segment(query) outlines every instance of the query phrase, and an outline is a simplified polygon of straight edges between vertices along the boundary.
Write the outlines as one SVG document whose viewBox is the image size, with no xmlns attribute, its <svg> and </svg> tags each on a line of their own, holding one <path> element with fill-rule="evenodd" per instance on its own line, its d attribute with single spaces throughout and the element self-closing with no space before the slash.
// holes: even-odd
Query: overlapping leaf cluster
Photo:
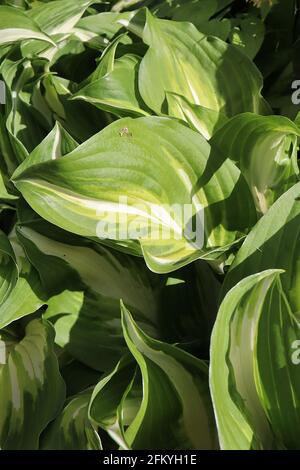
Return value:
<svg viewBox="0 0 300 470">
<path fill-rule="evenodd" d="M 299 344 L 300 280 L 300 186 L 297 157 L 300 132 L 297 106 L 291 102 L 291 83 L 297 72 L 296 50 L 300 35 L 296 1 L 256 2 L 225 0 L 116 1 L 106 2 L 89 0 L 21 1 L 0 1 L 0 78 L 5 85 L 0 117 L 0 449 L 299 449 L 300 413 Z M 174 204 L 190 206 L 193 221 L 203 207 L 203 244 L 175 234 L 186 233 L 184 223 L 168 210 Z M 120 238 L 107 218 L 107 238 L 99 237 L 99 220 L 118 213 L 118 230 L 126 234 Z M 136 229 L 136 237 L 126 231 L 128 224 Z M 154 225 L 150 215 L 154 206 L 157 211 Z M 164 236 L 153 236 L 158 224 Z"/>
</svg>

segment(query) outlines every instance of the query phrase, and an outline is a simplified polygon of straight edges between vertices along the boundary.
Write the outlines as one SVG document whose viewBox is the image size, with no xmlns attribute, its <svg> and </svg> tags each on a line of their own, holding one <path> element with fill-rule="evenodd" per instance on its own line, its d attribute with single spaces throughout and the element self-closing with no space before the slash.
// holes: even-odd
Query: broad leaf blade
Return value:
<svg viewBox="0 0 300 470">
<path fill-rule="evenodd" d="M 91 391 L 88 390 L 69 399 L 64 408 L 58 416 L 47 428 L 42 435 L 41 442 L 41 450 L 102 450 L 101 442 L 99 437 L 88 417 L 88 407 L 91 395 Z"/>
<path fill-rule="evenodd" d="M 20 10 L 16 8 L 0 5 L 0 44 L 13 43 L 20 40 L 29 39 L 37 39 L 56 45 L 49 37 L 42 33 L 37 24 L 24 13 Z"/>
<path fill-rule="evenodd" d="M 199 257 L 208 257 L 215 252 L 224 251 L 238 238 L 240 233 L 246 232 L 255 220 L 254 207 L 246 184 L 236 166 L 213 150 L 201 136 L 175 121 L 167 118 L 147 117 L 133 120 L 128 118 L 115 122 L 83 144 L 64 158 L 50 161 L 30 168 L 15 177 L 15 184 L 30 205 L 44 218 L 68 231 L 90 237 L 99 237 L 121 247 L 126 246 L 134 255 L 142 252 L 150 269 L 157 272 L 169 272 Z M 190 228 L 193 219 L 197 222 L 195 232 Z M 142 248 L 138 252 L 138 240 Z"/>
<path fill-rule="evenodd" d="M 8 449 L 37 449 L 41 432 L 58 413 L 64 401 L 65 390 L 63 382 L 59 373 L 57 360 L 53 350 L 54 344 L 54 336 L 52 328 L 48 322 L 34 320 L 27 325 L 25 337 L 19 343 L 12 345 L 10 351 L 5 351 L 8 355 L 0 366 L 1 397 L 3 409 L 0 419 L 0 432 L 1 448 Z"/>
<path fill-rule="evenodd" d="M 254 352 L 258 321 L 266 303 L 266 293 L 275 281 L 278 275 L 278 271 L 271 270 L 254 275 L 243 280 L 230 291 L 222 302 L 213 331 L 211 343 L 210 385 L 217 424 L 220 444 L 222 449 L 232 450 L 267 449 L 272 447 L 272 434 L 257 393 L 255 381 L 255 356 Z M 263 338 L 266 340 L 266 330 Z"/>
<path fill-rule="evenodd" d="M 216 131 L 225 124 L 227 120 L 226 116 L 221 112 L 206 108 L 202 106 L 192 104 L 182 96 L 174 93 L 167 92 L 166 95 L 168 103 L 168 114 L 186 121 L 192 129 L 196 130 L 204 136 L 208 141 Z"/>
<path fill-rule="evenodd" d="M 280 270 L 269 270 L 245 278 L 230 291 L 222 302 L 213 333 L 211 347 L 211 374 L 210 381 L 222 449 L 244 449 L 257 448 L 266 450 L 272 448 L 285 449 L 295 449 L 299 446 L 295 432 L 300 426 L 299 404 L 298 397 L 300 386 L 298 370 L 298 360 L 292 350 L 298 347 L 299 326 L 296 318 L 292 313 L 279 277 Z"/>
<path fill-rule="evenodd" d="M 19 273 L 18 271 L 16 259 L 15 254 L 9 240 L 5 234 L 0 230 L 0 308 L 10 294 L 17 282 Z"/>
<path fill-rule="evenodd" d="M 267 296 L 268 308 L 265 308 L 258 326 L 255 351 L 256 361 L 255 371 L 258 394 L 263 407 L 271 425 L 279 448 L 294 449 L 300 449 L 298 435 L 300 428 L 300 405 L 299 398 L 300 388 L 299 361 L 297 357 L 299 353 L 299 317 L 293 315 L 280 281 L 279 278 Z"/>
<path fill-rule="evenodd" d="M 29 10 L 28 16 L 38 24 L 42 31 L 51 35 L 70 32 L 72 29 L 80 19 L 83 14 L 90 4 L 98 2 L 94 0 L 62 0 L 64 1 L 57 0 L 42 4 L 35 8 Z"/>
<path fill-rule="evenodd" d="M 300 270 L 297 256 L 300 241 L 299 234 L 300 208 L 300 183 L 297 183 L 277 200 L 268 211 L 260 220 L 247 237 L 239 251 L 225 279 L 222 289 L 222 297 L 232 287 L 243 278 L 252 274 L 268 269 L 283 269 L 285 272 L 281 277 L 282 284 L 290 305 L 293 312 L 300 312 L 299 280 Z"/>
<path fill-rule="evenodd" d="M 216 447 L 214 423 L 208 390 L 206 364 L 176 347 L 156 341 L 145 335 L 135 323 L 127 309 L 122 304 L 122 313 L 124 334 L 128 347 L 135 358 L 140 368 L 143 380 L 143 399 L 138 413 L 125 434 L 126 440 L 132 449 L 211 449 Z"/>
<path fill-rule="evenodd" d="M 264 214 L 278 197 L 299 180 L 299 170 L 297 162 L 297 154 L 300 132 L 296 125 L 287 118 L 280 116 L 259 116 L 254 114 L 246 113 L 234 117 L 221 128 L 212 138 L 212 144 L 218 146 L 225 156 L 228 156 L 236 162 L 249 185 L 258 211 Z"/>
<path fill-rule="evenodd" d="M 242 112 L 250 111 L 264 114 L 268 114 L 269 110 L 260 93 L 262 86 L 262 78 L 258 70 L 251 61 L 233 46 L 227 44 L 220 39 L 202 34 L 190 23 L 181 23 L 156 19 L 147 10 L 147 20 L 143 35 L 144 42 L 149 45 L 149 49 L 142 61 L 139 74 L 139 89 L 142 97 L 146 104 L 159 115 L 162 111 L 166 92 L 170 92 L 180 94 L 192 104 L 199 105 L 217 111 L 221 111 L 229 117 Z M 233 80 L 235 80 L 235 86 L 231 86 Z"/>
<path fill-rule="evenodd" d="M 142 109 L 141 99 L 136 89 L 136 82 L 138 69 L 140 62 L 140 58 L 132 54 L 126 54 L 115 61 L 113 70 L 102 77 L 92 81 L 77 92 L 72 98 L 86 101 L 100 108 L 113 113 L 119 116 L 126 115 L 148 115 L 148 113 Z"/>
<path fill-rule="evenodd" d="M 124 402 L 133 382 L 135 371 L 135 364 L 127 354 L 122 358 L 111 372 L 103 377 L 94 388 L 89 405 L 89 417 L 103 429 L 106 430 L 113 440 L 122 448 L 128 450 L 128 445 L 126 441 L 124 425 Z"/>
</svg>

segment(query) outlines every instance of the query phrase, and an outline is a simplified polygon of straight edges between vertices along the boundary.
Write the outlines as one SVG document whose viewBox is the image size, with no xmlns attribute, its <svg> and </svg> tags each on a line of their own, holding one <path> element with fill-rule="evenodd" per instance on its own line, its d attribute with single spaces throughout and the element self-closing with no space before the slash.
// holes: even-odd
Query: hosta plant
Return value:
<svg viewBox="0 0 300 470">
<path fill-rule="evenodd" d="M 300 449 L 300 315 L 300 252 L 299 103 L 291 100 L 292 84 L 299 69 L 295 51 L 300 39 L 298 6 L 295 0 L 255 2 L 226 0 L 114 1 L 87 0 L 21 1 L 0 1 L 0 401 L 0 449 L 121 450 L 158 449 Z"/>
</svg>

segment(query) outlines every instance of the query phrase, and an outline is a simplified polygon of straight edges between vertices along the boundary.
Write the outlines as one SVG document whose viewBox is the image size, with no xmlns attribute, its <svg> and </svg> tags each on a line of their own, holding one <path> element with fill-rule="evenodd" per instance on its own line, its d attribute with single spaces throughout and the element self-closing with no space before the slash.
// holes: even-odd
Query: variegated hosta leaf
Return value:
<svg viewBox="0 0 300 470">
<path fill-rule="evenodd" d="M 153 325 L 156 323 L 156 292 L 163 283 L 164 279 L 149 272 L 141 260 L 112 250 L 102 245 L 96 244 L 75 235 L 70 234 L 54 226 L 39 218 L 33 211 L 24 209 L 19 211 L 20 223 L 17 228 L 17 232 L 20 242 L 30 261 L 39 273 L 44 288 L 50 295 L 59 293 L 68 288 L 74 290 L 88 289 L 90 293 L 96 293 L 100 302 L 101 298 L 113 308 L 114 304 L 119 316 L 119 301 L 122 297 L 138 316 L 138 318 Z"/>
<path fill-rule="evenodd" d="M 17 166 L 18 162 L 15 155 L 9 138 L 9 134 L 6 125 L 6 117 L 4 113 L 0 113 L 0 148 L 2 164 L 1 168 L 9 177 L 13 173 Z"/>
<path fill-rule="evenodd" d="M 7 298 L 0 306 L 0 329 L 10 324 L 10 323 L 37 311 L 46 301 L 45 297 L 41 289 L 40 280 L 35 270 L 27 265 L 20 274 L 16 284 Z"/>
<path fill-rule="evenodd" d="M 17 200 L 18 198 L 19 197 L 12 194 L 9 192 L 8 191 L 5 184 L 3 175 L 0 170 L 0 200 L 3 201 L 11 202 Z M 1 148 L 1 143 L 0 146 Z"/>
<path fill-rule="evenodd" d="M 96 0 L 57 0 L 42 4 L 28 11 L 28 17 L 32 19 L 41 29 L 45 33 L 50 35 L 71 32 L 73 28 L 80 19 L 87 8 L 93 3 L 101 3 Z"/>
<path fill-rule="evenodd" d="M 195 24 L 201 32 L 201 26 L 206 24 L 213 17 L 218 14 L 222 15 L 222 10 L 233 2 L 233 0 L 203 0 L 199 1 L 189 0 L 174 0 L 169 2 L 161 1 L 156 8 L 155 6 L 154 10 L 157 16 L 171 18 L 176 21 L 189 21 Z"/>
<path fill-rule="evenodd" d="M 45 297 L 43 292 L 38 274 L 25 257 L 23 250 L 15 236 L 13 231 L 9 238 L 9 243 L 2 240 L 3 245 L 3 249 L 7 249 L 10 254 L 13 258 L 12 262 L 15 266 L 11 268 L 15 280 L 11 287 L 0 303 L 0 328 L 3 328 L 12 322 L 36 311 L 45 303 Z M 6 265 L 4 269 L 7 277 L 9 272 L 8 268 Z M 14 271 L 17 269 L 18 277 Z M 17 262 L 17 268 L 16 267 L 15 262 Z M 12 245 L 7 246 L 7 243 Z"/>
<path fill-rule="evenodd" d="M 245 240 L 229 270 L 222 288 L 223 295 L 238 282 L 245 277 L 264 270 L 276 268 L 285 270 L 281 277 L 282 284 L 293 313 L 300 312 L 300 294 L 299 290 L 300 274 L 300 267 L 298 259 L 298 255 L 300 248 L 300 238 L 299 234 L 300 218 L 300 183 L 297 183 L 278 199 L 252 230 Z"/>
<path fill-rule="evenodd" d="M 73 236 L 43 221 L 30 210 L 19 210 L 20 224 L 17 230 L 18 237 L 28 258 L 39 274 L 44 290 L 51 298 L 47 300 L 48 308 L 44 316 L 55 325 L 56 343 L 82 362 L 100 371 L 108 370 L 114 366 L 124 352 L 125 348 L 120 319 L 119 300 L 124 298 L 134 313 L 139 324 L 149 333 L 159 337 L 158 304 L 159 287 L 164 280 L 149 272 L 142 261 L 114 251 L 100 245 L 94 245 L 79 237 Z"/>
<path fill-rule="evenodd" d="M 33 22 L 40 27 L 43 32 L 49 35 L 54 42 L 52 45 L 46 45 L 37 39 L 24 41 L 21 46 L 22 55 L 25 57 L 42 57 L 53 62 L 58 58 L 60 49 L 65 46 L 67 47 L 75 38 L 72 34 L 76 31 L 74 27 L 80 19 L 88 7 L 93 3 L 97 3 L 97 1 L 81 0 L 58 0 L 44 3 L 39 3 L 33 8 L 26 11 L 27 16 L 32 19 Z"/>
<path fill-rule="evenodd" d="M 300 425 L 300 385 L 299 362 L 300 328 L 299 315 L 294 315 L 287 300 L 287 296 L 284 292 L 279 279 L 267 296 L 268 308 L 264 309 L 257 331 L 255 377 L 259 397 L 272 428 L 278 448 L 295 449 L 300 449 L 299 439 Z"/>
<path fill-rule="evenodd" d="M 9 177 L 19 164 L 27 157 L 28 153 L 26 146 L 28 142 L 28 136 L 31 136 L 33 122 L 32 117 L 28 112 L 28 107 L 24 104 L 23 97 L 23 86 L 33 77 L 33 69 L 28 61 L 11 59 L 9 55 L 1 62 L 0 69 L 1 79 L 3 80 L 5 88 L 6 100 L 4 111 L 1 117 L 1 134 L 0 141 L 1 149 L 7 168 Z M 36 135 L 31 140 L 31 145 L 34 145 L 40 133 L 40 129 L 36 128 Z M 22 135 L 24 143 L 20 140 L 20 132 Z M 24 122 L 27 125 L 24 127 Z"/>
<path fill-rule="evenodd" d="M 116 64 L 116 52 L 119 44 L 126 41 L 126 37 L 128 40 L 127 33 L 122 33 L 124 34 L 119 34 L 116 38 L 112 40 L 104 50 L 101 56 L 101 59 L 95 69 L 92 73 L 81 85 L 92 83 L 92 82 L 102 78 L 106 75 L 111 73 L 114 69 Z"/>
<path fill-rule="evenodd" d="M 117 307 L 118 300 L 110 297 L 110 294 L 102 295 L 91 292 L 66 290 L 50 299 L 44 317 L 53 323 L 56 331 L 56 343 L 75 358 L 98 371 L 107 371 L 114 366 L 126 350 L 120 322 L 120 313 Z M 146 313 L 140 313 L 134 309 L 136 319 L 145 330 L 156 337 L 160 336 L 159 323 L 157 317 L 157 309 L 156 300 L 153 294 L 152 305 L 150 300 L 147 308 L 153 315 L 148 315 L 145 307 Z M 141 285 L 139 294 L 135 294 L 136 300 L 132 294 L 132 299 L 146 304 L 146 299 L 150 297 L 145 286 Z"/>
<path fill-rule="evenodd" d="M 102 109 L 112 112 L 118 116 L 127 115 L 148 115 L 148 113 L 142 109 L 143 105 L 141 98 L 136 89 L 136 83 L 140 59 L 137 55 L 131 54 L 125 54 L 114 62 L 113 69 L 102 77 L 92 81 L 81 89 L 74 95 L 73 99 L 78 99 L 86 101 Z"/>
<path fill-rule="evenodd" d="M 140 393 L 133 397 L 129 401 L 128 396 L 133 387 L 135 375 L 135 362 L 127 355 L 122 357 L 113 370 L 102 378 L 95 387 L 92 394 L 89 406 L 89 416 L 92 421 L 96 423 L 109 434 L 110 437 L 119 445 L 121 449 L 129 450 L 125 435 L 125 426 L 131 424 L 139 408 L 141 400 Z M 139 390 L 141 393 L 141 384 L 139 384 Z"/>
<path fill-rule="evenodd" d="M 49 114 L 49 110 L 40 92 L 40 81 L 36 78 L 37 70 L 41 65 L 40 59 L 34 59 L 30 61 L 26 59 L 20 58 L 16 51 L 12 51 L 3 61 L 0 66 L 0 74 L 5 84 L 6 92 L 6 101 L 1 132 L 2 136 L 1 149 L 6 160 L 9 174 L 10 176 L 16 166 L 26 159 L 29 152 L 33 150 L 44 138 L 51 129 L 53 124 L 52 118 Z"/>
<path fill-rule="evenodd" d="M 171 19 L 177 21 L 187 21 L 193 23 L 200 32 L 205 34 L 214 36 L 226 41 L 231 29 L 231 22 L 229 18 L 224 17 L 226 13 L 225 7 L 234 2 L 231 0 L 203 0 L 199 1 L 189 0 L 176 0 L 176 3 L 172 2 L 171 3 L 163 1 L 153 10 L 158 17 Z"/>
<path fill-rule="evenodd" d="M 120 34 L 109 44 L 103 52 L 101 59 L 95 70 L 83 83 L 81 88 L 74 94 L 72 99 L 85 101 L 94 105 L 101 109 L 109 111 L 119 116 L 126 114 L 141 115 L 147 115 L 147 113 L 140 108 L 144 106 L 136 88 L 137 74 L 141 58 L 135 54 L 125 54 L 118 59 L 115 59 L 117 47 L 123 42 L 127 42 L 128 38 L 127 34 Z"/>
<path fill-rule="evenodd" d="M 9 240 L 5 234 L 0 230 L 0 313 L 1 311 L 1 307 L 10 294 L 17 282 L 18 278 L 18 271 L 16 259 L 14 252 Z M 1 322 L 1 316 L 0 319 Z"/>
<path fill-rule="evenodd" d="M 93 247 L 78 240 L 77 244 L 73 243 L 68 244 L 62 241 L 48 237 L 30 228 L 24 225 L 18 229 L 22 244 L 30 260 L 40 274 L 46 289 L 48 284 L 51 291 L 51 273 L 47 273 L 47 269 L 53 263 L 54 271 L 56 266 L 56 276 L 60 276 L 60 269 L 64 272 L 60 280 L 62 284 L 65 280 L 66 284 L 60 286 L 62 290 L 67 287 L 76 287 L 76 278 L 73 274 L 73 286 L 68 282 L 67 275 L 72 276 L 72 271 L 77 273 L 78 287 L 85 287 L 104 298 L 119 301 L 122 297 L 135 310 L 140 312 L 155 323 L 155 299 L 151 283 L 152 279 L 151 273 L 147 273 L 139 259 L 131 258 L 125 254 L 116 253 L 101 245 Z M 61 231 L 53 231 L 59 236 Z M 48 224 L 44 224 L 45 230 Z M 46 266 L 41 265 L 43 261 Z M 48 226 L 50 231 L 52 226 Z M 58 292 L 59 285 L 56 289 Z"/>
<path fill-rule="evenodd" d="M 166 92 L 166 96 L 168 104 L 168 114 L 183 120 L 187 122 L 191 128 L 197 131 L 203 135 L 205 139 L 209 140 L 216 131 L 226 123 L 227 119 L 223 113 L 198 105 L 192 104 L 184 97 L 175 93 Z"/>
<path fill-rule="evenodd" d="M 80 19 L 80 21 L 76 24 L 76 28 L 94 33 L 96 35 L 105 35 L 108 39 L 112 39 L 118 32 L 122 27 L 121 21 L 129 21 L 135 13 L 133 10 L 128 12 L 119 13 L 115 12 L 102 12 L 98 14 L 94 15 L 86 16 Z"/>
<path fill-rule="evenodd" d="M 297 162 L 297 154 L 300 132 L 297 126 L 287 118 L 280 116 L 259 116 L 254 114 L 246 113 L 233 118 L 226 124 L 213 136 L 212 144 L 217 145 L 226 157 L 230 157 L 236 162 L 249 185 L 258 211 L 264 214 L 277 198 L 298 181 L 299 170 Z"/>
<path fill-rule="evenodd" d="M 230 160 L 223 162 L 223 157 L 213 150 L 202 136 L 170 118 L 145 117 L 133 120 L 127 117 L 110 125 L 63 158 L 49 161 L 31 167 L 16 176 L 14 182 L 32 208 L 48 221 L 74 233 L 94 238 L 98 237 L 116 246 L 125 247 L 135 254 L 142 252 L 150 269 L 157 272 L 169 272 L 199 257 L 214 257 L 216 252 L 223 252 L 254 224 L 256 217 L 254 207 L 247 185 L 237 167 Z M 142 248 L 138 252 L 138 240 Z"/>
<path fill-rule="evenodd" d="M 282 288 L 278 270 L 269 270 L 248 277 L 240 282 L 230 291 L 222 302 L 214 328 L 211 345 L 211 360 L 210 381 L 221 447 L 225 449 L 238 449 L 242 450 L 254 448 L 262 449 L 279 448 L 295 449 L 299 447 L 297 435 L 300 425 L 299 402 L 300 383 L 297 362 L 293 362 L 294 347 L 298 340 L 300 332 L 296 319 L 293 315 Z"/>
<path fill-rule="evenodd" d="M 139 88 L 142 98 L 149 107 L 158 114 L 164 111 L 164 103 L 167 92 L 180 94 L 192 104 L 222 112 L 229 117 L 242 112 L 250 111 L 265 114 L 269 113 L 269 107 L 261 96 L 262 78 L 258 70 L 252 62 L 234 46 L 227 44 L 220 39 L 202 34 L 190 23 L 182 23 L 154 18 L 147 10 L 147 18 L 142 40 L 150 47 L 141 63 L 139 74 Z"/>
<path fill-rule="evenodd" d="M 129 448 L 136 449 L 213 449 L 217 447 L 213 414 L 210 401 L 206 364 L 200 360 L 174 346 L 157 341 L 144 334 L 133 320 L 129 312 L 122 304 L 122 315 L 124 336 L 128 347 L 137 362 L 141 372 L 143 381 L 143 396 L 141 404 L 135 417 L 125 433 L 125 438 Z"/>
<path fill-rule="evenodd" d="M 42 163 L 49 160 L 53 160 L 71 152 L 73 150 L 78 146 L 77 142 L 73 139 L 67 131 L 63 128 L 59 122 L 56 123 L 53 129 L 38 146 L 37 145 L 34 149 L 22 163 L 20 164 L 15 172 L 15 176 L 22 173 L 26 169 L 34 165 Z"/>
<path fill-rule="evenodd" d="M 77 291 L 73 291 L 65 290 L 65 291 L 51 298 L 48 302 L 48 307 L 44 315 L 54 326 L 56 334 L 55 341 L 66 352 L 70 354 L 84 364 L 98 371 L 103 372 L 112 369 L 126 350 L 126 346 L 124 340 L 120 323 L 120 315 L 115 306 L 117 302 L 107 297 L 102 297 L 99 295 Z"/>
<path fill-rule="evenodd" d="M 54 333 L 50 324 L 46 321 L 34 320 L 27 324 L 24 338 L 19 341 L 11 341 L 7 342 L 7 338 L 1 338 L 0 393 L 2 406 L 0 416 L 0 444 L 2 449 L 38 449 L 40 435 L 50 421 L 54 419 L 62 407 L 65 397 L 65 387 L 59 372 L 57 360 L 53 349 L 54 345 Z"/>
<path fill-rule="evenodd" d="M 88 417 L 88 407 L 92 391 L 88 390 L 69 399 L 61 412 L 53 422 L 51 422 L 42 435 L 40 448 L 43 450 L 102 450 L 101 441 L 93 425 Z"/>
<path fill-rule="evenodd" d="M 222 0 L 223 5 L 219 7 L 219 0 L 203 0 L 196 2 L 192 0 L 177 0 L 172 2 L 160 2 L 158 6 L 155 10 L 156 14 L 160 17 L 169 17 L 177 21 L 188 21 L 192 22 L 197 25 L 207 21 L 221 9 L 225 7 L 226 3 L 230 3 L 230 0 Z"/>
<path fill-rule="evenodd" d="M 56 75 L 48 74 L 43 77 L 42 84 L 45 89 L 45 99 L 47 104 L 56 120 L 60 122 L 66 131 L 78 142 L 83 142 L 99 131 L 105 123 L 103 115 L 99 110 L 85 102 L 73 101 L 69 99 L 73 96 L 70 89 L 75 86 L 71 81 Z"/>
<path fill-rule="evenodd" d="M 221 448 L 239 450 L 271 448 L 273 444 L 272 434 L 257 393 L 255 381 L 255 347 L 257 326 L 266 301 L 266 294 L 278 275 L 277 271 L 265 271 L 243 280 L 230 291 L 222 302 L 213 331 L 211 342 L 210 387 L 214 406 Z"/>
<path fill-rule="evenodd" d="M 28 39 L 36 39 L 48 42 L 55 46 L 55 44 L 47 35 L 43 34 L 35 21 L 30 18 L 26 13 L 21 11 L 20 9 L 1 5 L 0 8 L 0 45 L 8 43 L 14 43 L 21 40 Z"/>
</svg>

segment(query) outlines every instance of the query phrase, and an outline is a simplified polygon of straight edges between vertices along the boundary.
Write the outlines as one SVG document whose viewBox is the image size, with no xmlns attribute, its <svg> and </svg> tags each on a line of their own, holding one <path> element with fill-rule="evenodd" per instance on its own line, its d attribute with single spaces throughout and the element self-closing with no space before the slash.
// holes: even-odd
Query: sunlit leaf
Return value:
<svg viewBox="0 0 300 470">
<path fill-rule="evenodd" d="M 209 256 L 215 252 L 222 252 L 236 240 L 239 232 L 247 231 L 255 219 L 252 202 L 245 182 L 236 166 L 228 160 L 221 163 L 223 157 L 211 149 L 200 135 L 171 119 L 146 117 L 133 120 L 127 118 L 114 123 L 63 158 L 49 161 L 29 168 L 16 176 L 14 183 L 34 210 L 51 222 L 65 229 L 85 236 L 106 238 L 121 246 L 124 241 L 131 252 L 138 253 L 137 240 L 148 265 L 155 272 L 169 272 L 197 258 Z M 196 229 L 192 230 L 191 219 L 196 217 Z M 154 147 L 149 144 L 154 141 L 158 144 Z M 187 207 L 188 215 L 182 212 Z M 141 174 L 144 182 L 141 188 Z"/>
</svg>

